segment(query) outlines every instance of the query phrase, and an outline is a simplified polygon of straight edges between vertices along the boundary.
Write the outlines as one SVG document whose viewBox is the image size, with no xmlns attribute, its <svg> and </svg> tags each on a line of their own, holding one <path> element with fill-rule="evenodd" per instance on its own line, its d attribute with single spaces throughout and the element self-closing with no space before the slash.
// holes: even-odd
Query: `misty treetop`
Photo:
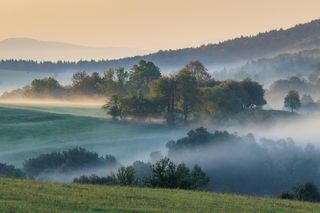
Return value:
<svg viewBox="0 0 320 213">
<path fill-rule="evenodd" d="M 103 157 L 99 156 L 97 153 L 89 151 L 83 148 L 78 147 L 74 148 L 61 152 L 54 152 L 46 154 L 42 154 L 34 158 L 31 158 L 25 161 L 23 165 L 24 170 L 27 174 L 32 176 L 36 176 L 42 173 L 49 172 L 65 172 L 78 170 L 95 167 L 112 167 L 117 166 L 118 163 L 115 157 L 111 155 L 107 155 Z"/>
<path fill-rule="evenodd" d="M 320 150 L 311 144 L 304 146 L 300 146 L 294 143 L 293 139 L 279 140 L 274 140 L 263 138 L 256 140 L 252 134 L 240 136 L 235 133 L 231 133 L 223 131 L 215 131 L 211 133 L 206 129 L 203 127 L 188 131 L 187 136 L 167 143 L 168 153 L 168 157 L 175 162 L 183 162 L 187 165 L 191 165 L 198 164 L 212 181 L 208 187 L 210 190 L 226 192 L 235 192 L 243 194 L 260 195 L 277 195 L 281 192 L 287 190 L 297 183 L 312 181 L 318 186 L 320 185 L 319 179 L 320 177 Z"/>
<path fill-rule="evenodd" d="M 235 134 L 230 134 L 229 132 L 225 131 L 215 131 L 214 133 L 210 133 L 206 128 L 202 127 L 195 129 L 188 132 L 186 137 L 181 138 L 175 141 L 174 140 L 170 141 L 166 144 L 167 149 L 168 147 L 169 156 L 170 156 L 183 151 L 188 151 L 192 149 L 194 150 L 208 146 L 217 144 L 222 143 L 234 143 L 242 141 L 242 138 L 238 136 Z"/>
<path fill-rule="evenodd" d="M 116 174 L 113 174 L 106 177 L 99 177 L 95 175 L 87 176 L 83 176 L 74 179 L 74 183 L 88 184 L 109 185 L 135 186 L 139 186 L 157 188 L 173 188 L 195 190 L 201 190 L 206 189 L 210 179 L 200 167 L 196 165 L 190 170 L 184 163 L 176 164 L 168 158 L 163 158 L 151 165 L 150 163 L 136 162 L 131 166 L 121 166 Z M 145 174 L 141 179 L 141 172 Z"/>
</svg>

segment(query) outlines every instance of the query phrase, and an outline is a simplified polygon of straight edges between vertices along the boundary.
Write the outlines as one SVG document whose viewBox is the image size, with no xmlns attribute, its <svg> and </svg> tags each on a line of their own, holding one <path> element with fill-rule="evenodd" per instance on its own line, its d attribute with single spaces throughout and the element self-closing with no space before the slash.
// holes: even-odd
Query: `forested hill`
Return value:
<svg viewBox="0 0 320 213">
<path fill-rule="evenodd" d="M 101 71 L 109 67 L 122 67 L 129 68 L 142 58 L 153 62 L 162 69 L 182 67 L 191 60 L 201 60 L 206 66 L 219 65 L 225 65 L 229 63 L 235 63 L 273 55 L 289 51 L 316 48 L 320 47 L 320 20 L 316 20 L 305 24 L 299 24 L 292 28 L 284 30 L 274 30 L 253 36 L 237 38 L 216 44 L 209 44 L 194 48 L 189 48 L 174 50 L 159 51 L 159 52 L 143 56 L 139 56 L 114 60 L 88 61 L 80 61 L 76 63 L 63 62 L 53 63 L 49 62 L 43 63 L 36 63 L 32 61 L 0 61 L 0 69 L 19 70 L 47 71 L 76 70 Z"/>
</svg>

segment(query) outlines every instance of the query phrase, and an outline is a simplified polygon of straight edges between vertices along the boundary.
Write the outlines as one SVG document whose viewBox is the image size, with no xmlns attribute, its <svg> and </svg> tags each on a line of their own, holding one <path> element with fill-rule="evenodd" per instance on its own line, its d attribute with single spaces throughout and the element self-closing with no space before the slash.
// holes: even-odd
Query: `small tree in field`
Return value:
<svg viewBox="0 0 320 213">
<path fill-rule="evenodd" d="M 284 101 L 284 105 L 286 108 L 290 108 L 291 112 L 293 112 L 295 110 L 299 109 L 301 106 L 300 97 L 298 92 L 291 90 L 293 91 L 289 91 L 289 92 L 285 98 Z"/>
</svg>

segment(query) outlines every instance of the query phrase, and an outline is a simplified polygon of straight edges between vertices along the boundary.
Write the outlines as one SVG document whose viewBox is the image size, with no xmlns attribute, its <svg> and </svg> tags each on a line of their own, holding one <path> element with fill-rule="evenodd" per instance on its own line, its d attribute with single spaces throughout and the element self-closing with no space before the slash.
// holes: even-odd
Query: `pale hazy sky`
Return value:
<svg viewBox="0 0 320 213">
<path fill-rule="evenodd" d="M 152 50 L 196 46 L 206 43 L 216 42 L 243 35 L 251 35 L 259 32 L 281 27 L 286 28 L 315 19 L 320 18 L 320 0 L 0 0 L 0 39 L 11 37 L 29 37 L 42 40 L 59 41 L 101 47 L 115 46 L 126 47 L 135 47 Z"/>
</svg>

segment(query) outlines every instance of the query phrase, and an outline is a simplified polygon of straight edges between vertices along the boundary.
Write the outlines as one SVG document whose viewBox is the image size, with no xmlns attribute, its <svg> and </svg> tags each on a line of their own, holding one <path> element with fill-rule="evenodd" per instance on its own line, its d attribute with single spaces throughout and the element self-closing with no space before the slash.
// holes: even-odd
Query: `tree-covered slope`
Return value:
<svg viewBox="0 0 320 213">
<path fill-rule="evenodd" d="M 288 212 L 292 213 L 297 212 L 301 213 L 308 212 L 320 212 L 320 204 L 263 198 L 248 197 L 228 194 L 221 194 L 179 190 L 153 189 L 110 186 L 95 186 L 71 184 L 59 184 L 9 179 L 0 179 L 0 212 L 21 212 L 25 213 L 48 212 L 167 212 L 200 213 L 213 212 L 217 213 L 224 212 L 248 213 L 253 212 L 267 213 L 272 212 Z"/>
<path fill-rule="evenodd" d="M 114 60 L 89 61 L 69 62 L 43 62 L 39 63 L 32 61 L 0 61 L 0 69 L 17 70 L 21 70 L 44 71 L 49 72 L 54 71 L 75 70 L 103 71 L 109 67 L 120 67 L 130 68 L 141 59 L 149 60 L 153 62 L 165 71 L 175 69 L 185 65 L 191 60 L 201 60 L 206 66 L 219 65 L 225 65 L 231 63 L 236 63 L 278 54 L 280 53 L 320 47 L 320 20 L 316 20 L 305 24 L 300 24 L 288 29 L 273 30 L 268 32 L 262 33 L 252 36 L 241 37 L 214 44 L 203 45 L 199 47 L 191 48 L 186 48 L 175 50 L 162 50 L 156 53 L 142 56 L 138 56 Z"/>
</svg>

